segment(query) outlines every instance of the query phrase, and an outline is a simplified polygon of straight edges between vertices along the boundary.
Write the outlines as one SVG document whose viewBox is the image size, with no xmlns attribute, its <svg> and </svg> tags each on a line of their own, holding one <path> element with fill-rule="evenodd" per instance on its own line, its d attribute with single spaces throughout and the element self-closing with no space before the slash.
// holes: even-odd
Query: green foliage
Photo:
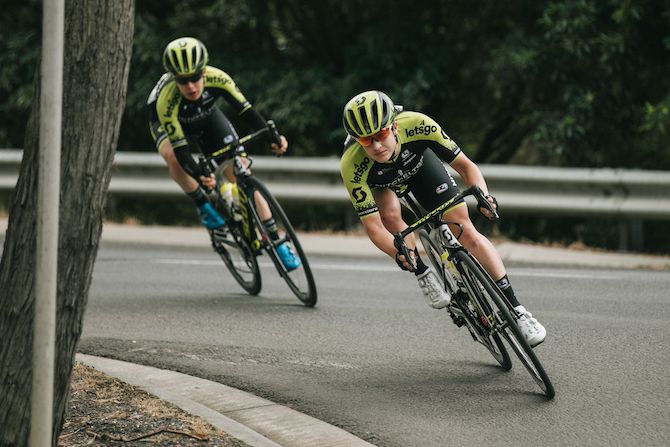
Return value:
<svg viewBox="0 0 670 447">
<path fill-rule="evenodd" d="M 229 73 L 252 103 L 289 138 L 291 154 L 305 156 L 339 156 L 344 137 L 340 115 L 343 104 L 356 93 L 369 89 L 384 89 L 398 104 L 431 114 L 476 162 L 565 166 L 670 169 L 670 3 L 666 0 L 515 0 L 508 2 L 467 2 L 452 0 L 413 5 L 397 0 L 213 0 L 143 0 L 137 2 L 135 34 L 127 100 L 119 144 L 120 150 L 153 150 L 146 120 L 145 101 L 162 72 L 161 57 L 164 46 L 173 38 L 189 34 L 206 42 L 212 64 Z M 21 147 L 32 93 L 31 79 L 38 66 L 42 2 L 31 0 L 7 4 L 0 21 L 0 121 L 0 147 Z"/>
<path fill-rule="evenodd" d="M 210 49 L 211 63 L 230 73 L 248 98 L 288 136 L 294 155 L 338 155 L 344 135 L 340 123 L 341 106 L 353 95 L 371 87 L 387 91 L 396 102 L 434 116 L 476 162 L 669 169 L 668 99 L 670 95 L 670 3 L 660 0 L 516 0 L 512 2 L 466 2 L 448 0 L 425 7 L 408 8 L 406 2 L 367 0 L 305 2 L 301 0 L 218 0 L 212 2 L 143 0 L 137 3 L 134 50 L 119 147 L 124 150 L 153 150 L 146 122 L 145 100 L 162 71 L 161 54 L 167 41 L 188 34 L 202 39 Z M 6 125 L 0 131 L 1 146 L 20 147 L 31 94 L 26 75 L 37 67 L 40 23 L 40 2 L 33 2 L 12 4 L 0 20 L 0 92 L 7 100 L 0 105 L 0 117 Z M 631 151 L 642 153 L 645 157 L 631 157 Z"/>
<path fill-rule="evenodd" d="M 41 35 L 41 27 L 40 2 L 32 1 L 28 2 L 13 2 L 10 13 L 6 9 L 0 17 L 0 98 L 0 117 L 2 124 L 0 128 L 0 147 L 21 148 L 26 124 L 32 100 L 33 77 L 36 71 Z"/>
</svg>

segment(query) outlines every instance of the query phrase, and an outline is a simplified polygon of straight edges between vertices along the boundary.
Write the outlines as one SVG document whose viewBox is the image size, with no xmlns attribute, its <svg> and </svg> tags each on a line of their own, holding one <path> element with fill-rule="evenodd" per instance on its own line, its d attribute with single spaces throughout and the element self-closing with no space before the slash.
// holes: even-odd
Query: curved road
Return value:
<svg viewBox="0 0 670 447">
<path fill-rule="evenodd" d="M 230 385 L 283 404 L 340 427 L 379 446 L 510 445 L 670 445 L 670 382 L 666 368 L 670 361 L 670 325 L 669 272 L 549 268 L 509 266 L 510 276 L 520 297 L 550 331 L 547 341 L 536 349 L 556 387 L 557 399 L 547 402 L 517 360 L 511 373 L 501 372 L 485 349 L 473 343 L 465 329 L 453 326 L 445 312 L 428 309 L 410 275 L 400 273 L 392 262 L 381 259 L 311 257 L 320 296 L 316 309 L 303 308 L 266 262 L 263 270 L 264 288 L 259 297 L 249 297 L 236 285 L 214 254 L 207 250 L 103 246 L 98 257 L 79 351 L 178 371 Z"/>
</svg>

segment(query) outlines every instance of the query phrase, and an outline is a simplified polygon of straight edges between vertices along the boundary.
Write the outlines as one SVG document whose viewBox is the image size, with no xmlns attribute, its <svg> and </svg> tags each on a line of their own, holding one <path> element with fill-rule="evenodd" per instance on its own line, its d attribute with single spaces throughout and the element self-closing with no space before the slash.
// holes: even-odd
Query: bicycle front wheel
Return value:
<svg viewBox="0 0 670 447">
<path fill-rule="evenodd" d="M 276 241 L 272 241 L 269 237 L 263 240 L 263 246 L 275 265 L 278 272 L 298 299 L 307 307 L 314 307 L 317 301 L 317 292 L 315 283 L 309 263 L 296 234 L 282 207 L 261 181 L 253 177 L 249 177 L 246 182 L 263 197 L 267 203 L 277 227 L 280 238 Z M 288 248 L 292 250 L 299 261 L 295 268 L 288 269 L 282 262 L 277 251 L 282 244 L 288 244 Z M 262 222 L 258 222 L 258 227 L 263 228 Z M 255 202 L 256 196 L 252 195 L 253 199 Z"/>
<path fill-rule="evenodd" d="M 475 341 L 485 346 L 503 369 L 507 370 L 511 369 L 511 361 L 503 343 L 497 333 L 491 333 L 477 315 L 481 315 L 480 306 L 468 305 L 467 298 L 462 305 L 459 301 L 458 306 L 461 309 L 462 317 L 467 325 Z M 441 255 L 445 249 L 439 249 L 437 244 L 433 241 L 428 232 L 422 229 L 418 233 L 427 255 L 432 265 L 436 271 L 447 291 L 452 297 L 452 299 L 457 299 L 457 294 L 461 293 L 457 287 L 455 278 L 444 267 Z"/>
<path fill-rule="evenodd" d="M 242 234 L 238 227 L 233 224 L 225 227 L 219 230 L 210 230 L 210 236 L 214 250 L 217 252 L 234 278 L 243 289 L 251 295 L 256 295 L 260 292 L 262 285 L 260 270 L 256 258 L 255 254 Z"/>
<path fill-rule="evenodd" d="M 465 280 L 470 282 L 480 290 L 479 297 L 487 302 L 487 306 L 490 312 L 486 317 L 493 329 L 497 331 L 507 342 L 535 381 L 549 399 L 555 397 L 555 390 L 539 359 L 522 334 L 506 302 L 506 298 L 488 274 L 479 263 L 466 252 L 462 251 L 457 253 L 464 271 Z"/>
</svg>

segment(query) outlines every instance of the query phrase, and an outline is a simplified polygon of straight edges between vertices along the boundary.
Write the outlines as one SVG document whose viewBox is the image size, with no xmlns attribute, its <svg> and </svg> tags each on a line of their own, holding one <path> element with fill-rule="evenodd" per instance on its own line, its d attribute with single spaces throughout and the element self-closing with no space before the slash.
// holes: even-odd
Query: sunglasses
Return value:
<svg viewBox="0 0 670 447">
<path fill-rule="evenodd" d="M 202 72 L 200 72 L 188 77 L 175 77 L 175 80 L 178 84 L 185 85 L 189 83 L 195 83 L 199 81 L 202 77 Z"/>
<path fill-rule="evenodd" d="M 380 131 L 370 136 L 364 137 L 359 137 L 355 139 L 360 145 L 364 147 L 368 147 L 372 144 L 373 140 L 380 141 L 386 138 L 391 132 L 392 126 L 381 129 Z"/>
</svg>

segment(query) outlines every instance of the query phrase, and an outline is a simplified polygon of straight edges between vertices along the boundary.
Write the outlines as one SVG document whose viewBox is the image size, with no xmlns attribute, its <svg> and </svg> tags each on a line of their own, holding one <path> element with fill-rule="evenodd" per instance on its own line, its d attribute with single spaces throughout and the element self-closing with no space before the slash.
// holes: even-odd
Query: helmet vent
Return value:
<svg viewBox="0 0 670 447">
<path fill-rule="evenodd" d="M 351 109 L 347 111 L 348 118 L 347 120 L 349 125 L 352 129 L 357 135 L 361 135 L 362 134 L 362 130 L 358 124 L 354 113 Z"/>
<path fill-rule="evenodd" d="M 378 105 L 378 101 L 376 99 L 372 101 L 370 105 L 370 109 L 372 114 L 372 129 L 377 129 L 379 125 L 379 115 L 377 112 Z"/>
<path fill-rule="evenodd" d="M 365 109 L 364 107 L 360 107 L 359 109 L 361 120 L 362 123 L 365 131 L 366 132 L 364 133 L 369 135 L 371 133 L 370 122 Z"/>
</svg>

